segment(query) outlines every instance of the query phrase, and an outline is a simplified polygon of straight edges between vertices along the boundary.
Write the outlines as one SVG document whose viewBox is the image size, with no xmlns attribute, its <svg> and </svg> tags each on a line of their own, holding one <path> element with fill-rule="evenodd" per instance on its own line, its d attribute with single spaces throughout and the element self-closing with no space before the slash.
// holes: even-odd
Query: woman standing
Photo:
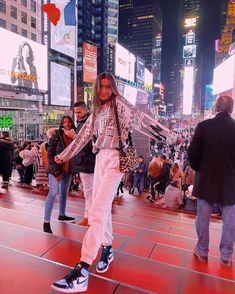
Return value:
<svg viewBox="0 0 235 294">
<path fill-rule="evenodd" d="M 45 206 L 45 212 L 43 228 L 44 232 L 50 233 L 52 234 L 50 223 L 51 215 L 54 203 L 55 198 L 59 191 L 59 215 L 58 220 L 70 222 L 74 222 L 76 218 L 70 217 L 65 215 L 66 201 L 67 196 L 69 189 L 73 167 L 73 160 L 68 161 L 63 164 L 58 164 L 54 161 L 54 157 L 62 152 L 73 140 L 67 136 L 65 132 L 72 129 L 75 130 L 75 126 L 71 117 L 69 116 L 64 116 L 61 120 L 58 131 L 50 138 L 47 149 L 48 157 L 48 170 L 49 190 L 46 201 Z"/>
<path fill-rule="evenodd" d="M 119 141 L 115 115 L 115 105 L 116 105 L 120 124 L 122 141 L 126 142 L 129 127 L 131 126 L 147 136 L 160 138 L 163 134 L 168 132 L 168 130 L 144 113 L 138 110 L 127 102 L 123 97 L 120 97 L 115 81 L 112 75 L 107 73 L 102 73 L 97 78 L 94 86 L 93 99 L 93 113 L 88 119 L 76 137 L 75 132 L 66 132 L 70 136 L 75 136 L 74 139 L 70 146 L 55 158 L 56 163 L 61 163 L 65 162 L 77 154 L 89 141 L 95 133 L 97 139 L 94 145 L 93 150 L 98 153 L 96 157 L 92 202 L 89 217 L 89 227 L 83 241 L 80 263 L 65 277 L 57 282 L 53 283 L 52 287 L 58 291 L 66 293 L 72 293 L 86 291 L 88 284 L 89 273 L 88 269 L 96 257 L 101 244 L 102 246 L 102 256 L 96 267 L 96 272 L 103 273 L 108 270 L 110 264 L 113 260 L 113 255 L 112 242 L 113 238 L 112 229 L 111 206 L 119 184 L 123 176 L 119 169 Z"/>
</svg>

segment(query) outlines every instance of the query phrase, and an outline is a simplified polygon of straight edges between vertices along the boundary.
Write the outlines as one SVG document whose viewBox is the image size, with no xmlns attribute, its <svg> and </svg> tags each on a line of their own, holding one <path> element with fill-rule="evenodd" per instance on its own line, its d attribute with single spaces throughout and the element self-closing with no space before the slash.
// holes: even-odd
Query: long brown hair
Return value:
<svg viewBox="0 0 235 294">
<path fill-rule="evenodd" d="M 109 73 L 105 72 L 100 74 L 99 74 L 96 79 L 93 89 L 93 104 L 92 102 L 93 108 L 93 128 L 94 126 L 94 122 L 96 115 L 100 112 L 102 104 L 99 96 L 99 92 L 102 78 L 103 79 L 107 79 L 110 81 L 110 85 L 112 90 L 112 94 L 111 96 L 115 97 L 120 95 L 119 93 L 115 79 L 113 75 Z M 113 107 L 113 104 L 110 106 Z"/>
</svg>

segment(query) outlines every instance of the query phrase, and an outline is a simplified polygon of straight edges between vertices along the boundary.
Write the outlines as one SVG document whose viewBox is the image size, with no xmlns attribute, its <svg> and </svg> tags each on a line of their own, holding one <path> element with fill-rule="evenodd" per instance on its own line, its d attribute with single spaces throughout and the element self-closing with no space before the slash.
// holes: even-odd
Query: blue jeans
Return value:
<svg viewBox="0 0 235 294">
<path fill-rule="evenodd" d="M 49 185 L 49 190 L 46 201 L 45 206 L 45 215 L 44 219 L 45 223 L 50 221 L 55 198 L 58 193 L 59 193 L 59 215 L 60 215 L 64 216 L 65 214 L 67 195 L 68 194 L 71 180 L 71 174 L 66 174 L 64 173 L 59 181 L 58 180 L 58 179 L 51 174 L 48 175 Z"/>
<path fill-rule="evenodd" d="M 143 175 L 136 174 L 134 177 L 134 187 L 138 189 L 139 193 L 142 194 L 144 190 L 144 184 L 145 176 Z"/>
<path fill-rule="evenodd" d="M 235 239 L 235 205 L 222 205 L 222 217 L 223 223 L 222 234 L 220 244 L 220 250 L 222 260 L 230 261 L 232 260 L 233 248 L 234 243 Z M 209 251 L 209 228 L 211 211 L 213 205 L 208 203 L 207 201 L 201 199 L 197 199 L 197 208 L 196 229 L 198 237 L 198 242 L 196 246 L 201 256 L 207 256 Z"/>
</svg>

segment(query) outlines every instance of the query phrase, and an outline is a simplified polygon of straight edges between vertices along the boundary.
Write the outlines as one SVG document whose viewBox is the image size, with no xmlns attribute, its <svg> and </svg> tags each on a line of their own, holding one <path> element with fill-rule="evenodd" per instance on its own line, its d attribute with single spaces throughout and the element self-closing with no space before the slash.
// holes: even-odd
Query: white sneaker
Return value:
<svg viewBox="0 0 235 294">
<path fill-rule="evenodd" d="M 89 273 L 90 272 L 79 264 L 75 266 L 75 267 L 69 274 L 62 279 L 59 280 L 53 283 L 51 286 L 53 289 L 59 292 L 66 293 L 72 293 L 83 292 L 87 291 L 88 285 Z"/>
</svg>

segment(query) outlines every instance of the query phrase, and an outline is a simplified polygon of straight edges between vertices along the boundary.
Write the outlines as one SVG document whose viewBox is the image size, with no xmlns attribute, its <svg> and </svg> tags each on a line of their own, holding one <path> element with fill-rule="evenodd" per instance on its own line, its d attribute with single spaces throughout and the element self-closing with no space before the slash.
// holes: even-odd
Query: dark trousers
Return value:
<svg viewBox="0 0 235 294">
<path fill-rule="evenodd" d="M 24 179 L 24 183 L 28 185 L 31 184 L 33 176 L 33 164 L 30 165 L 25 168 Z"/>
</svg>

